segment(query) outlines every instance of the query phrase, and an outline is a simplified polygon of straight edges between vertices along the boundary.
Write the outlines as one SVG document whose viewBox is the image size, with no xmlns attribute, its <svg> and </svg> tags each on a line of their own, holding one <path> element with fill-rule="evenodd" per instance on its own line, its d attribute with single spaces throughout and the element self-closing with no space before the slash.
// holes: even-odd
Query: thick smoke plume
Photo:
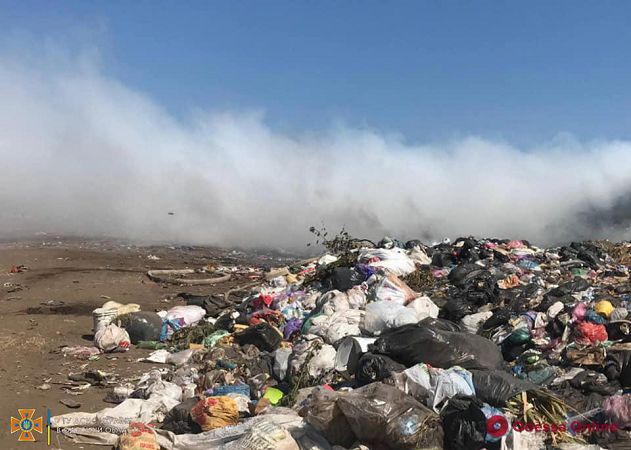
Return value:
<svg viewBox="0 0 631 450">
<path fill-rule="evenodd" d="M 40 231 L 95 237 L 106 236 L 132 240 L 299 249 L 312 239 L 307 228 L 323 223 L 333 232 L 343 225 L 355 235 L 377 239 L 383 235 L 430 240 L 447 236 L 469 235 L 528 238 L 538 243 L 552 243 L 587 237 L 630 238 L 631 142 L 611 141 L 580 143 L 568 138 L 523 150 L 506 143 L 471 136 L 438 145 L 407 144 L 402 138 L 370 130 L 333 127 L 327 132 L 288 135 L 271 130 L 260 113 L 197 113 L 185 123 L 171 115 L 154 100 L 105 74 L 98 65 L 81 58 L 24 58 L 6 50 L 0 53 L 0 237 L 23 236 Z"/>
</svg>

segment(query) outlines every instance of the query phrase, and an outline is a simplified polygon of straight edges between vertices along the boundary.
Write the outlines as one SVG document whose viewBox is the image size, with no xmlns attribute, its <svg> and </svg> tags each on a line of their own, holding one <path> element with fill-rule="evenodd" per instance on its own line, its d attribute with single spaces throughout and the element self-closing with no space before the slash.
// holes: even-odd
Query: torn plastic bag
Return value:
<svg viewBox="0 0 631 450">
<path fill-rule="evenodd" d="M 442 368 L 448 368 L 456 365 L 468 369 L 493 369 L 502 367 L 502 356 L 494 342 L 480 336 L 468 333 L 448 332 L 420 324 L 418 325 L 408 325 L 386 332 L 368 348 L 373 353 L 384 354 L 408 366 L 423 362 L 432 366 Z"/>
<path fill-rule="evenodd" d="M 380 383 L 373 383 L 339 397 L 337 401 L 338 406 L 347 419 L 350 426 L 358 441 L 380 443 L 392 449 L 407 449 L 435 447 L 439 447 L 442 440 L 442 431 L 436 414 L 410 396 L 405 394 L 394 387 Z"/>
<path fill-rule="evenodd" d="M 473 381 L 475 389 L 476 397 L 482 401 L 496 407 L 505 407 L 506 401 L 520 393 L 538 389 L 538 386 L 530 382 L 514 377 L 510 373 L 500 370 L 472 370 Z"/>
<path fill-rule="evenodd" d="M 441 412 L 442 425 L 444 430 L 444 448 L 447 450 L 478 450 L 485 447 L 485 438 L 487 430 L 487 424 L 486 417 L 482 410 L 483 404 L 474 397 L 460 396 L 455 396 L 450 399 Z"/>
<path fill-rule="evenodd" d="M 322 434 L 330 443 L 348 448 L 356 439 L 345 416 L 337 405 L 337 401 L 340 396 L 344 394 L 319 387 L 314 390 L 309 402 L 309 406 L 307 412 L 306 421 Z"/>
<path fill-rule="evenodd" d="M 383 355 L 376 355 L 369 353 L 365 353 L 358 361 L 356 373 L 356 379 L 359 385 L 361 386 L 385 379 L 391 376 L 392 373 L 399 372 L 405 370 L 405 366 Z"/>
<path fill-rule="evenodd" d="M 282 340 L 282 335 L 277 329 L 267 323 L 262 322 L 234 335 L 235 341 L 240 345 L 252 344 L 262 351 L 274 352 L 278 348 Z"/>
<path fill-rule="evenodd" d="M 200 399 L 196 397 L 188 399 L 171 409 L 165 416 L 161 429 L 170 431 L 176 434 L 200 433 L 202 430 L 200 426 L 193 419 L 190 412 L 193 407 L 198 403 Z"/>
</svg>

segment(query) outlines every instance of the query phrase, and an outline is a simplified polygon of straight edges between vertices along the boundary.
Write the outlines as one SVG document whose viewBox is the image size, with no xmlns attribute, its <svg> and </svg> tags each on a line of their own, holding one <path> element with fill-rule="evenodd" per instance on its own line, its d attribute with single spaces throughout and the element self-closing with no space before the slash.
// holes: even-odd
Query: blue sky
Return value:
<svg viewBox="0 0 631 450">
<path fill-rule="evenodd" d="M 401 133 L 410 141 L 430 141 L 473 134 L 528 145 L 553 138 L 560 133 L 570 133 L 583 140 L 631 138 L 631 25 L 631 4 L 623 2 L 541 1 L 530 2 L 292 1 L 230 1 L 169 2 L 151 1 L 64 2 L 0 1 L 0 28 L 6 36 L 26 36 L 35 43 L 48 40 L 76 49 L 94 45 L 102 55 L 104 70 L 127 85 L 146 93 L 174 114 L 183 116 L 196 108 L 214 110 L 262 109 L 270 126 L 285 131 L 319 130 L 341 121 L 348 125 Z"/>
</svg>

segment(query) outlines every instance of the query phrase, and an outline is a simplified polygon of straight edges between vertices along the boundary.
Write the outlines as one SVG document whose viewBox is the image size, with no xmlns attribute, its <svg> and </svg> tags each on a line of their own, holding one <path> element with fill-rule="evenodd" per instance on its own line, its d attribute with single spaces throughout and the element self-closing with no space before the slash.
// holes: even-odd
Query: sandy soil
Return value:
<svg viewBox="0 0 631 450">
<path fill-rule="evenodd" d="M 94 412 L 113 405 L 102 401 L 109 389 L 102 387 L 92 387 L 81 395 L 71 395 L 63 390 L 69 373 L 97 369 L 112 373 L 121 379 L 128 379 L 150 370 L 154 365 L 135 361 L 151 351 L 132 348 L 128 353 L 101 356 L 98 361 L 83 361 L 61 355 L 60 347 L 92 344 L 92 322 L 91 311 L 110 299 L 123 303 L 139 303 L 143 310 L 167 309 L 183 302 L 172 297 L 182 291 L 200 293 L 223 292 L 233 286 L 243 284 L 248 279 L 235 279 L 215 287 L 185 287 L 156 284 L 147 278 L 146 271 L 153 268 L 197 268 L 213 263 L 266 267 L 282 265 L 291 258 L 262 255 L 249 255 L 228 250 L 186 247 L 136 247 L 114 242 L 86 242 L 64 239 L 60 240 L 47 238 L 47 242 L 0 243 L 0 393 L 3 400 L 0 405 L 0 449 L 32 449 L 47 448 L 45 434 L 36 434 L 36 443 L 17 442 L 17 434 L 10 435 L 10 417 L 18 417 L 18 408 L 35 408 L 36 416 L 45 415 L 48 408 L 56 415 L 75 411 Z M 64 438 L 53 434 L 52 448 L 107 448 L 74 444 Z M 82 405 L 74 411 L 59 402 L 64 399 L 74 400 Z M 29 270 L 14 274 L 8 273 L 13 265 L 25 265 Z M 56 312 L 42 304 L 50 301 L 64 304 Z M 37 389 L 46 381 L 51 387 L 50 391 Z M 157 255 L 159 260 L 148 259 L 148 255 Z"/>
</svg>

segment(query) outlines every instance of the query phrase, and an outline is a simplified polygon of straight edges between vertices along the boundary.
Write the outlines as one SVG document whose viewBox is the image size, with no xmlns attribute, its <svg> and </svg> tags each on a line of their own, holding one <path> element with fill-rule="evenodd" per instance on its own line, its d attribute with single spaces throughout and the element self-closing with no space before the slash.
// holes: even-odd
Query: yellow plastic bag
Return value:
<svg viewBox="0 0 631 450">
<path fill-rule="evenodd" d="M 194 421 L 199 424 L 203 431 L 207 431 L 228 426 L 237 425 L 239 418 L 238 406 L 236 402 L 233 398 L 225 396 L 218 397 L 209 397 L 201 400 L 191 409 L 191 415 Z"/>
</svg>

